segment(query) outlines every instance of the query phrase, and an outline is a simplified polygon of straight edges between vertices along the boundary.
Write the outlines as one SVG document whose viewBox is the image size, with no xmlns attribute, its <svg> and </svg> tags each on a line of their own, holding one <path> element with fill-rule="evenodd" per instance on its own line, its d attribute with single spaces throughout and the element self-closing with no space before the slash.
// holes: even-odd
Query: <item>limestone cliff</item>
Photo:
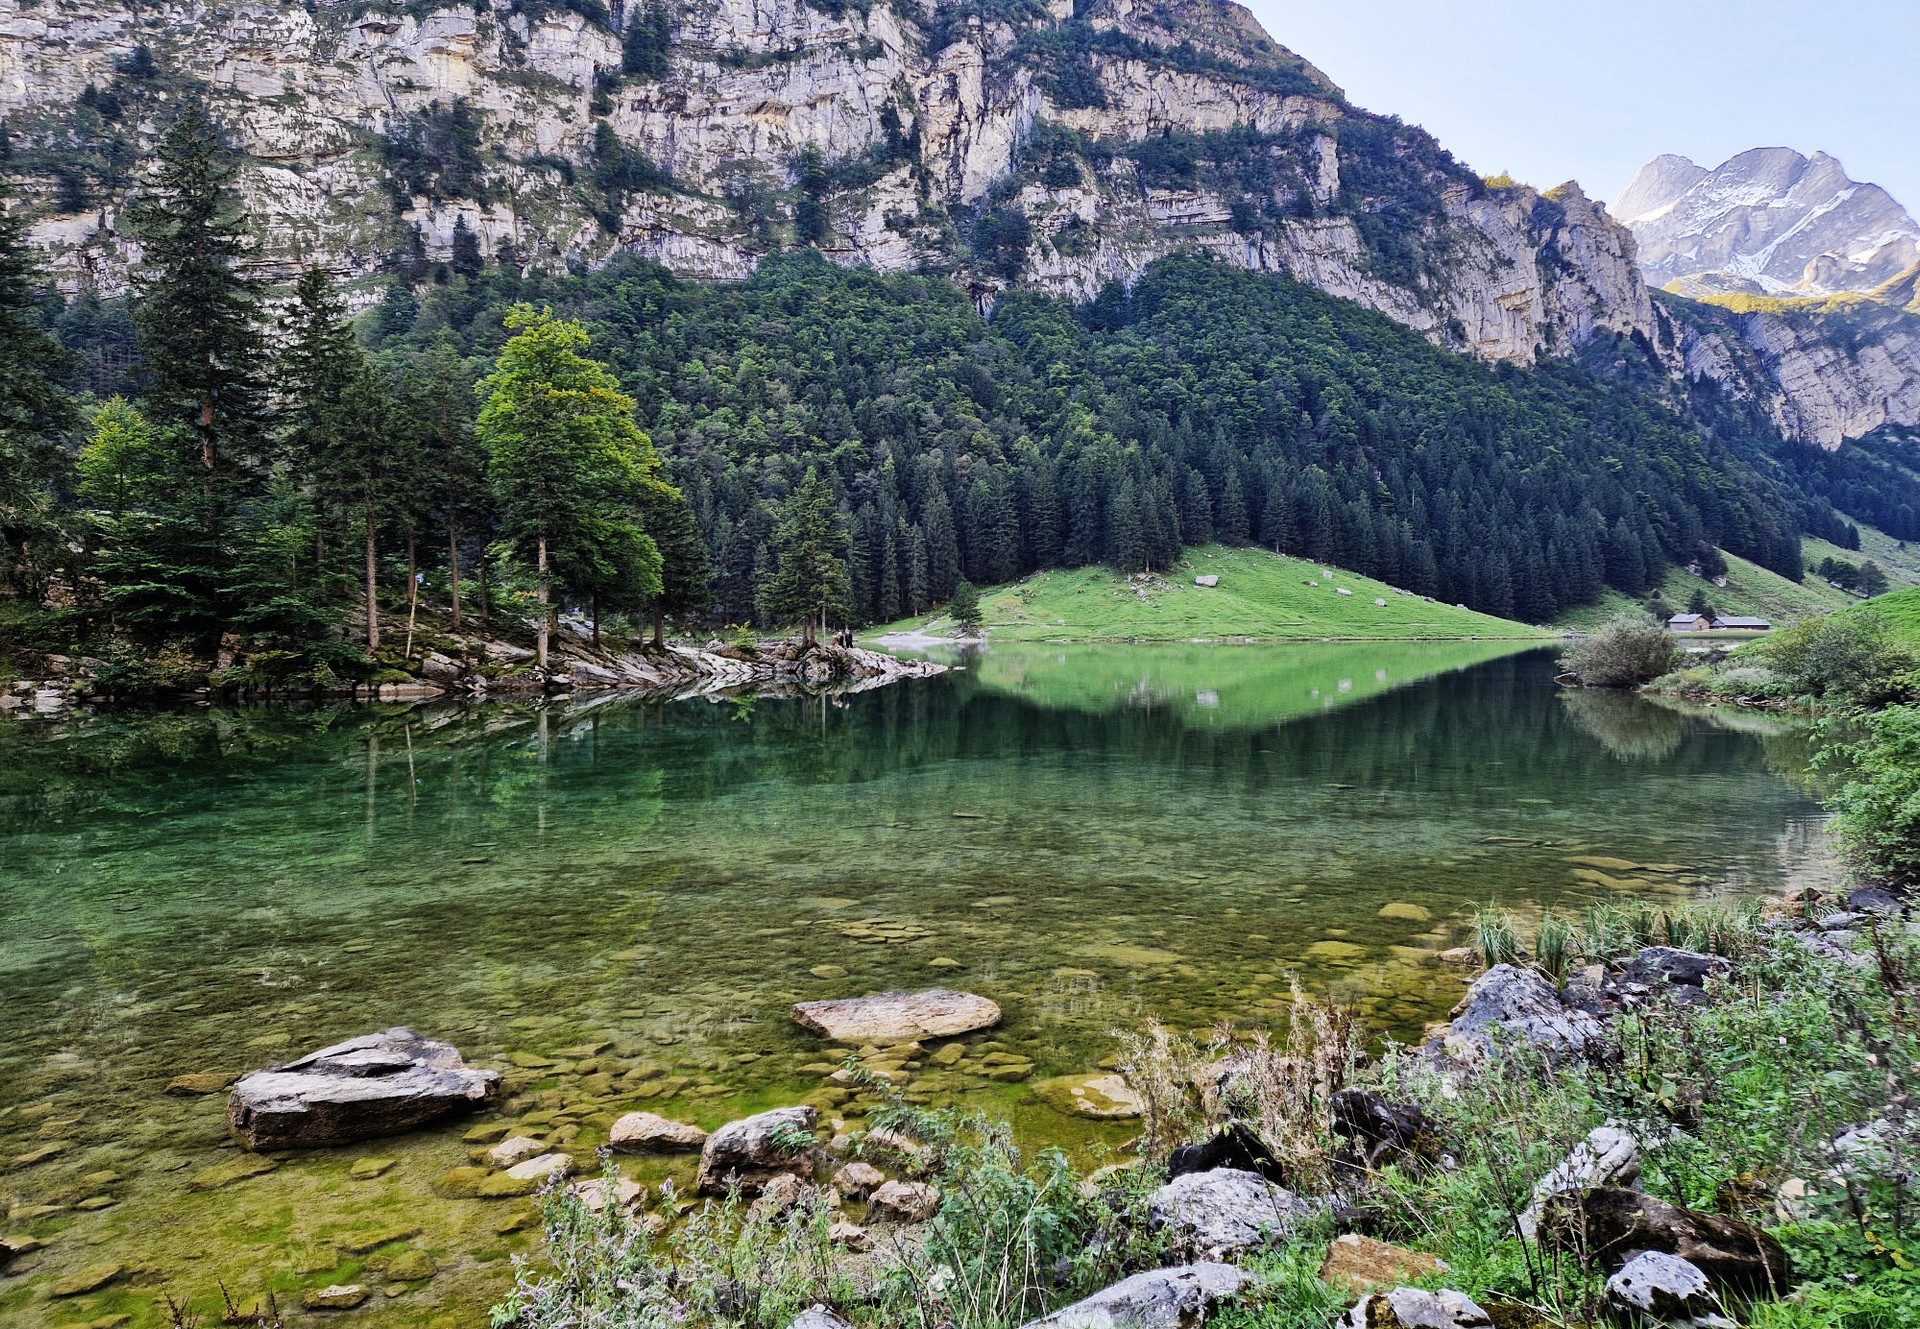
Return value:
<svg viewBox="0 0 1920 1329">
<path fill-rule="evenodd" d="M 1418 131 L 1352 108 L 1325 76 L 1273 41 L 1243 8 L 1213 0 L 1063 1 L 684 0 L 667 8 L 586 0 L 217 4 L 118 0 L 0 0 L 0 99 L 42 242 L 68 286 L 118 291 L 133 249 L 119 215 L 168 98 L 199 82 L 245 158 L 246 195 L 262 237 L 256 263 L 269 274 L 318 260 L 351 279 L 426 269 L 453 257 L 457 228 L 473 233 L 481 255 L 529 266 L 594 265 L 625 248 L 698 278 L 739 278 L 806 224 L 823 251 L 844 262 L 950 271 L 986 300 L 1013 283 L 1084 298 L 1177 247 L 1196 244 L 1254 269 L 1283 269 L 1395 316 L 1445 344 L 1512 361 L 1650 325 L 1650 307 L 1625 234 L 1575 190 L 1488 189 Z"/>
</svg>

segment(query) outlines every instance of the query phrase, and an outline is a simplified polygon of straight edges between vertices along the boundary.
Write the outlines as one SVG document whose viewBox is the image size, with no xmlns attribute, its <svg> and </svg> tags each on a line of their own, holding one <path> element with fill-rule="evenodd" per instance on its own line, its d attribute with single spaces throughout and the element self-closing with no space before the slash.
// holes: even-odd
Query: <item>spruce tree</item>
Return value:
<svg viewBox="0 0 1920 1329">
<path fill-rule="evenodd" d="M 437 519 L 446 536 L 452 626 L 457 630 L 463 626 L 463 555 L 470 541 L 483 530 L 491 511 L 486 452 L 475 436 L 473 380 L 452 338 L 444 333 L 428 350 L 405 361 L 401 379 L 401 410 L 418 448 L 420 498 L 426 514 Z"/>
<path fill-rule="evenodd" d="M 210 474 L 257 442 L 263 409 L 255 288 L 237 267 L 248 246 L 248 223 L 233 187 L 234 172 L 218 130 L 200 96 L 187 95 L 155 146 L 155 165 L 129 216 L 144 251 L 136 277 L 136 312 L 148 385 L 146 395 L 158 425 L 184 424 L 193 431 L 202 467 Z"/>
<path fill-rule="evenodd" d="M 977 591 L 971 582 L 962 578 L 956 585 L 947 611 L 962 635 L 976 635 L 982 623 L 982 611 Z"/>
<path fill-rule="evenodd" d="M 709 601 L 710 559 L 691 505 L 680 490 L 661 484 L 649 485 L 640 502 L 646 530 L 657 545 L 662 561 L 660 590 L 646 599 L 652 616 L 652 643 L 657 648 L 663 647 L 663 621 L 666 616 L 693 614 L 705 609 Z"/>
<path fill-rule="evenodd" d="M 846 536 L 833 493 L 815 467 L 810 467 L 804 480 L 786 504 L 774 533 L 775 570 L 762 587 L 762 615 L 774 621 L 800 621 L 804 642 L 810 645 L 816 640 L 816 629 L 824 630 L 831 616 L 846 613 L 851 592 L 845 555 Z"/>
<path fill-rule="evenodd" d="M 59 544 L 53 513 L 52 482 L 61 462 L 58 442 L 77 423 L 62 381 L 70 367 L 68 355 L 40 321 L 41 294 L 34 261 L 25 239 L 23 223 L 11 207 L 5 153 L 0 150 L 0 346 L 5 348 L 0 357 L 0 579 L 17 592 L 39 600 L 44 590 L 47 561 Z"/>
</svg>

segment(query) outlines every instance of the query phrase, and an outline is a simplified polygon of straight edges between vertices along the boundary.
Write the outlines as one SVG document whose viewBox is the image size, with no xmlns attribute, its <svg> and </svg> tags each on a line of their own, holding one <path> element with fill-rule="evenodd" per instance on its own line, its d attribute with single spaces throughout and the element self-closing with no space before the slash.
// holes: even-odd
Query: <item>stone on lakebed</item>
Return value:
<svg viewBox="0 0 1920 1329">
<path fill-rule="evenodd" d="M 1046 1105 L 1064 1113 L 1103 1120 L 1138 1118 L 1144 1110 L 1144 1104 L 1120 1074 L 1114 1073 L 1057 1076 L 1032 1085 L 1034 1094 Z"/>
<path fill-rule="evenodd" d="M 893 991 L 865 997 L 796 1003 L 791 1009 L 792 1018 L 803 1027 L 837 1041 L 859 1044 L 879 1044 L 948 1037 L 990 1027 L 1002 1019 L 999 1005 L 981 996 L 947 989 L 934 989 L 920 992 Z"/>
<path fill-rule="evenodd" d="M 499 1072 L 468 1068 L 456 1048 L 400 1027 L 341 1042 L 285 1064 L 248 1074 L 235 1085 L 229 1099 L 229 1122 L 245 1147 L 255 1150 L 333 1146 L 401 1133 L 448 1114 L 489 1104 L 499 1096 L 501 1084 Z"/>
<path fill-rule="evenodd" d="M 653 1154 L 699 1150 L 706 1143 L 707 1133 L 696 1125 L 678 1122 L 648 1112 L 632 1112 L 624 1115 L 614 1122 L 608 1136 L 609 1147 L 621 1152 Z"/>
</svg>

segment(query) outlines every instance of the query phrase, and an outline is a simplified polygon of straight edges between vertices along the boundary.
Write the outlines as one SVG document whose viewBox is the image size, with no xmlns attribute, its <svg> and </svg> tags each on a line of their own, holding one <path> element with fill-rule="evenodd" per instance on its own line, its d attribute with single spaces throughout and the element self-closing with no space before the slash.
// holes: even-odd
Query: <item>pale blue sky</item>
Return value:
<svg viewBox="0 0 1920 1329">
<path fill-rule="evenodd" d="M 1662 152 L 1680 153 L 1710 167 L 1749 147 L 1784 146 L 1838 156 L 1854 179 L 1878 182 L 1917 216 L 1920 211 L 1920 0 L 1591 0 L 1581 5 L 1525 0 L 1244 0 L 1275 38 L 1322 69 L 1359 105 L 1423 125 L 1464 162 L 1484 175 L 1503 171 L 1544 188 L 1574 177 L 1594 197 L 1610 202 L 1643 163 Z"/>
</svg>

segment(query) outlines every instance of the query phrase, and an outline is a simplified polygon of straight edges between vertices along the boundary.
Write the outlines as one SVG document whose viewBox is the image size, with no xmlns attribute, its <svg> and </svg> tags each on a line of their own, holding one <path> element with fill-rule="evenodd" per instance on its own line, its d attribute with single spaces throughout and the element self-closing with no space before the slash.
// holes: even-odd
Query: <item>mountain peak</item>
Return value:
<svg viewBox="0 0 1920 1329">
<path fill-rule="evenodd" d="M 1838 158 L 1818 151 L 1809 156 L 1786 146 L 1750 148 L 1708 171 L 1684 156 L 1662 155 L 1644 167 L 1614 203 L 1612 213 L 1635 232 L 1642 268 L 1650 283 L 1690 295 L 1740 291 L 1754 294 L 1824 296 L 1846 291 L 1868 292 L 1892 280 L 1920 259 L 1920 225 L 1879 186 L 1851 180 Z"/>
</svg>

